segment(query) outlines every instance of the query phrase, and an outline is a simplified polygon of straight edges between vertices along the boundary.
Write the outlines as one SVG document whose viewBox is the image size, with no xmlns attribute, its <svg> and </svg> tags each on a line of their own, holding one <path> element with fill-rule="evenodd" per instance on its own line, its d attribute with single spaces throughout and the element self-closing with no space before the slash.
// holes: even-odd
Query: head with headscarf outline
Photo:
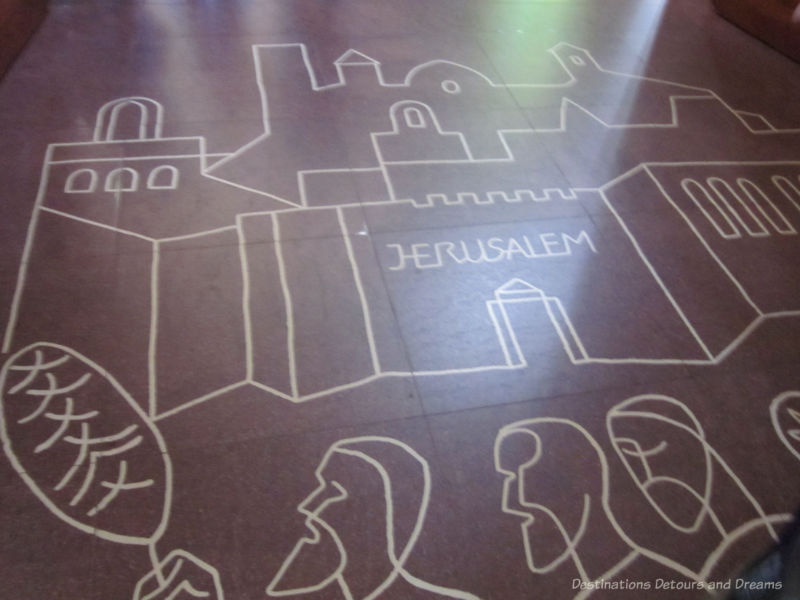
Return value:
<svg viewBox="0 0 800 600">
<path fill-rule="evenodd" d="M 634 396 L 617 405 L 608 412 L 606 423 L 610 439 L 617 454 L 636 485 L 661 518 L 673 528 L 684 533 L 695 533 L 711 512 L 711 499 L 714 480 L 715 453 L 705 438 L 705 432 L 695 415 L 682 403 L 670 397 L 656 394 Z M 672 455 L 671 443 L 664 439 L 652 439 L 645 436 L 659 430 L 681 439 L 680 449 L 684 452 L 693 446 L 695 461 L 691 464 L 677 460 L 664 460 Z M 691 469 L 702 468 L 702 485 L 694 486 L 680 477 L 687 467 Z M 673 502 L 663 503 L 654 492 L 671 488 Z M 687 506 L 692 513 L 687 520 Z"/>
<path fill-rule="evenodd" d="M 376 436 L 342 439 L 330 446 L 315 471 L 315 476 L 319 484 L 298 507 L 298 511 L 306 517 L 305 523 L 310 533 L 298 541 L 267 588 L 267 594 L 277 597 L 316 592 L 336 582 L 348 598 L 354 598 L 347 580 L 347 572 L 351 557 L 343 539 L 344 535 L 326 520 L 325 512 L 333 504 L 346 502 L 355 492 L 335 479 L 329 468 L 332 460 L 357 461 L 373 470 L 380 479 L 386 511 L 385 518 L 385 536 L 387 547 L 379 550 L 386 553 L 390 566 L 385 573 L 375 574 L 381 579 L 375 588 L 358 594 L 357 598 L 365 600 L 376 598 L 400 576 L 405 573 L 404 566 L 421 532 L 429 501 L 431 482 L 429 467 L 425 459 L 409 446 L 392 438 Z M 301 587 L 282 588 L 286 574 L 291 569 L 302 572 L 304 554 L 310 547 L 320 543 L 325 536 L 334 543 L 339 555 L 337 564 L 326 577 Z M 398 527 L 393 496 L 399 493 L 413 494 L 417 508 L 412 529 Z M 395 460 L 403 461 L 407 469 L 416 470 L 422 481 L 422 489 L 403 490 L 392 476 Z M 381 461 L 388 452 L 394 460 L 391 465 Z"/>
</svg>

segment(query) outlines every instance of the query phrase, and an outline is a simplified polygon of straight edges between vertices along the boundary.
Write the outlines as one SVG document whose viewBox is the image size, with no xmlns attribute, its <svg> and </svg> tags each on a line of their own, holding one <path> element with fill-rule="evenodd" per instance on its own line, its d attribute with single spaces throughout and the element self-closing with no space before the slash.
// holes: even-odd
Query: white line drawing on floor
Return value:
<svg viewBox="0 0 800 600">
<path fill-rule="evenodd" d="M 651 536 L 645 544 L 635 543 L 642 554 L 698 582 L 713 580 L 715 567 L 735 544 L 755 543 L 749 536 L 759 536 L 762 543 L 778 541 L 776 526 L 793 518 L 790 514 L 767 515 L 757 500 L 727 463 L 707 441 L 702 425 L 686 405 L 672 397 L 656 394 L 647 394 L 629 398 L 612 408 L 607 415 L 606 424 L 610 440 L 623 465 L 650 508 Z M 653 537 L 659 526 L 659 522 L 697 544 L 713 539 L 719 541 L 702 561 L 692 557 L 678 548 L 661 547 L 656 550 L 657 540 Z M 730 523 L 724 513 L 736 502 L 753 515 L 747 522 Z M 632 511 L 629 500 L 626 511 Z M 680 456 L 680 461 L 669 461 Z"/>
<path fill-rule="evenodd" d="M 80 169 L 70 174 L 65 185 L 64 193 L 94 193 L 97 187 L 98 181 L 98 177 L 97 172 L 92 169 Z"/>
<path fill-rule="evenodd" d="M 521 420 L 502 427 L 497 434 L 493 450 L 495 470 L 503 476 L 502 511 L 522 520 L 520 530 L 528 569 L 534 574 L 547 575 L 567 563 L 572 564 L 582 585 L 575 599 L 587 598 L 602 587 L 597 582 L 609 583 L 626 577 L 626 571 L 640 561 L 653 561 L 669 569 L 673 577 L 684 576 L 688 581 L 711 586 L 724 581 L 724 574 L 714 573 L 714 569 L 734 544 L 749 535 L 767 533 L 767 539 L 777 539 L 776 525 L 792 519 L 791 515 L 766 515 L 758 503 L 721 458 L 705 441 L 701 426 L 683 404 L 673 398 L 657 395 L 643 395 L 630 398 L 608 412 L 608 428 L 612 443 L 626 469 L 658 515 L 675 530 L 690 534 L 698 532 L 705 521 L 713 522 L 722 539 L 697 570 L 682 563 L 680 559 L 662 554 L 634 540 L 615 514 L 609 462 L 602 447 L 583 426 L 569 419 L 544 417 Z M 643 450 L 639 440 L 618 435 L 615 431 L 625 419 L 650 419 L 684 430 L 701 443 L 705 470 L 704 489 L 698 491 L 682 480 L 659 473 L 658 455 L 671 450 L 664 439 Z M 711 502 L 715 464 L 734 481 L 757 517 L 726 531 Z M 687 491 L 699 503 L 691 523 L 677 523 L 674 518 L 681 511 L 674 506 Z M 601 539 L 607 561 L 586 563 L 581 557 L 581 547 L 593 547 L 592 539 Z M 663 504 L 654 497 L 652 487 L 673 485 L 677 493 L 665 495 Z M 687 539 L 687 546 L 671 549 L 680 558 L 694 541 Z M 674 470 L 683 468 L 685 463 L 666 463 Z M 686 424 L 672 419 L 681 413 L 687 418 Z M 646 529 L 650 538 L 658 537 L 655 528 Z M 790 396 L 782 395 L 774 406 Z"/>
<path fill-rule="evenodd" d="M 758 239 L 772 234 L 759 222 L 762 234 L 747 228 L 748 235 L 743 237 L 739 229 L 717 203 L 716 208 L 724 218 L 728 232 L 721 229 L 720 222 L 705 209 L 698 213 L 692 210 L 698 197 L 692 190 L 704 190 L 697 178 L 687 178 L 686 173 L 701 172 L 709 185 L 703 192 L 706 198 L 711 198 L 711 190 L 727 189 L 755 221 L 755 215 L 742 196 L 735 193 L 731 184 L 737 181 L 734 174 L 751 173 L 762 182 L 761 187 L 742 177 L 738 178 L 740 194 L 756 191 L 769 202 L 755 205 L 766 216 L 768 207 L 774 209 L 771 218 L 783 221 L 783 227 L 773 220 L 774 233 L 780 234 L 774 241 L 775 247 L 762 253 L 762 260 L 775 261 L 784 252 L 790 255 L 797 251 L 797 238 L 784 236 L 797 234 L 787 218 L 796 218 L 783 203 L 783 213 L 773 202 L 781 200 L 774 186 L 768 185 L 773 172 L 800 170 L 800 162 L 788 161 L 783 163 L 723 163 L 685 165 L 681 163 L 662 163 L 644 164 L 600 189 L 606 204 L 629 237 L 640 257 L 650 270 L 712 364 L 718 363 L 736 349 L 753 329 L 767 319 L 800 315 L 800 305 L 792 297 L 767 298 L 765 281 L 746 274 L 745 264 L 733 257 L 737 251 L 757 252 Z M 664 216 L 694 236 L 685 238 L 686 243 L 697 246 L 698 253 L 711 268 L 705 272 L 729 290 L 728 312 L 738 316 L 727 323 L 718 323 L 713 330 L 701 322 L 699 305 L 673 280 L 667 280 L 669 258 L 656 256 L 656 244 L 645 235 L 642 215 L 625 214 L 631 207 L 629 189 L 642 185 L 652 186 L 654 205 L 670 209 Z M 743 213 L 726 200 L 723 204 L 742 226 L 745 222 Z"/>
<path fill-rule="evenodd" d="M 624 577 L 624 570 L 643 556 L 617 523 L 609 506 L 609 466 L 604 451 L 588 431 L 580 425 L 567 419 L 542 417 L 514 422 L 501 428 L 496 437 L 494 447 L 494 469 L 504 476 L 502 499 L 502 512 L 521 519 L 520 527 L 527 565 L 533 574 L 543 575 L 554 571 L 564 563 L 573 563 L 579 581 L 586 584 L 597 581 L 612 581 L 618 577 Z M 597 538 L 606 550 L 604 564 L 597 561 L 587 564 L 581 557 L 581 548 L 591 546 Z M 580 483 L 563 483 L 571 489 L 567 497 L 559 496 L 561 489 L 553 490 L 554 483 L 567 474 L 569 480 Z M 591 596 L 591 589 L 587 587 L 576 594 L 575 599 Z M 548 493 L 553 493 L 552 503 L 548 502 Z"/>
<path fill-rule="evenodd" d="M 585 349 L 560 300 L 556 297 L 546 295 L 544 291 L 529 283 L 518 278 L 514 278 L 496 290 L 494 299 L 486 303 L 509 365 L 525 366 L 527 363 L 513 327 L 509 321 L 507 307 L 512 304 L 541 303 L 554 327 L 569 358 L 575 364 L 590 362 Z"/>
<path fill-rule="evenodd" d="M 146 547 L 154 569 L 137 587 L 136 600 L 176 597 L 161 595 L 161 590 L 166 589 L 165 570 L 178 556 L 193 568 L 202 568 L 215 582 L 216 600 L 223 600 L 216 570 L 185 551 L 174 551 L 163 561 L 159 561 L 156 546 L 168 526 L 172 501 L 173 474 L 169 452 L 158 429 L 134 400 L 110 374 L 92 360 L 64 346 L 42 342 L 24 348 L 7 359 L 0 373 L 0 434 L 5 453 L 13 468 L 33 493 L 52 514 L 79 530 L 114 543 Z M 159 590 L 140 598 L 139 593 L 152 580 Z M 174 578 L 181 567 L 177 564 L 168 579 Z"/>
<path fill-rule="evenodd" d="M 330 446 L 315 471 L 318 486 L 297 508 L 304 515 L 309 534 L 299 540 L 265 590 L 269 596 L 282 597 L 315 592 L 332 585 L 338 586 L 346 600 L 370 600 L 382 597 L 383 593 L 401 595 L 403 586 L 415 587 L 414 597 L 477 599 L 475 595 L 426 582 L 409 572 L 405 567 L 421 533 L 430 500 L 431 480 L 430 468 L 426 459 L 405 443 L 393 438 L 378 436 L 365 436 L 340 440 Z M 321 550 L 339 553 L 336 565 L 329 573 L 315 574 L 315 553 Z M 351 526 L 355 518 L 358 522 L 359 531 L 337 529 L 337 522 L 331 520 L 346 513 L 346 523 Z M 387 548 L 352 547 L 356 540 L 376 540 L 385 540 Z M 374 505 L 382 505 L 385 512 L 382 521 L 376 523 Z M 404 513 L 395 503 L 397 496 L 406 500 Z M 366 472 L 371 481 L 360 481 L 353 474 Z M 372 531 L 378 532 L 374 538 L 368 534 Z M 363 510 L 372 504 L 374 510 Z"/>
<path fill-rule="evenodd" d="M 99 109 L 95 126 L 94 142 L 128 139 L 137 139 L 141 140 L 162 138 L 164 109 L 161 104 L 149 98 L 143 97 L 128 97 L 123 99 L 110 101 Z M 120 116 L 132 111 L 136 113 L 136 117 L 128 125 L 134 124 L 136 133 L 119 130 Z M 135 137 L 127 137 L 132 133 Z"/>
<path fill-rule="evenodd" d="M 524 346 L 510 313 L 517 309 L 543 307 L 569 360 L 575 364 L 714 365 L 728 358 L 765 320 L 800 316 L 796 297 L 775 295 L 773 281 L 785 275 L 778 269 L 752 269 L 741 254 L 770 263 L 778 254 L 797 253 L 800 222 L 800 162 L 794 160 L 799 130 L 780 130 L 753 114 L 735 110 L 711 90 L 606 70 L 587 51 L 562 42 L 550 50 L 567 77 L 561 84 L 498 84 L 469 66 L 436 59 L 412 68 L 402 81 L 386 81 L 379 61 L 351 49 L 336 62 L 337 82 L 320 86 L 304 44 L 265 44 L 253 46 L 265 133 L 215 163 L 203 137 L 164 137 L 164 106 L 150 98 L 128 97 L 106 103 L 98 112 L 93 141 L 48 146 L 1 351 L 12 352 L 38 232 L 44 219 L 62 218 L 91 230 L 110 232 L 151 245 L 149 346 L 147 351 L 148 411 L 151 418 L 164 418 L 248 384 L 291 402 L 309 401 L 387 377 L 432 376 L 527 368 Z M 376 328 L 376 300 L 369 295 L 370 279 L 347 216 L 362 209 L 376 211 L 383 220 L 426 218 L 454 226 L 475 224 L 469 212 L 476 208 L 497 222 L 537 218 L 545 209 L 570 218 L 582 195 L 599 195 L 628 245 L 625 256 L 645 267 L 650 284 L 665 303 L 680 347 L 651 348 L 652 344 L 610 351 L 589 336 L 562 294 L 528 273 L 531 267 L 514 269 L 485 289 L 476 307 L 483 311 L 480 345 L 488 352 L 480 363 L 451 358 L 437 362 L 411 354 L 412 364 L 391 364 Z M 242 300 L 230 304 L 228 318 L 241 324 L 245 359 L 241 374 L 227 375 L 169 406 L 159 406 L 159 330 L 167 316 L 160 309 L 171 283 L 163 277 L 161 256 L 174 245 L 222 234 L 238 235 L 239 256 L 229 268 L 242 271 Z M 301 300 L 292 290 L 292 240 L 282 233 L 287 219 L 337 226 L 342 276 L 352 283 L 354 305 L 361 308 L 363 364 L 340 371 L 319 387 L 303 389 L 306 349 L 300 338 L 310 327 L 297 310 Z M 263 176 L 264 168 L 247 169 L 247 159 L 270 147 L 280 147 L 286 121 L 280 113 L 283 104 L 297 105 L 296 93 L 308 98 L 349 98 L 350 91 L 365 85 L 382 92 L 375 104 L 385 106 L 385 116 L 346 134 L 354 152 L 340 152 L 340 145 L 320 143 L 320 157 L 288 157 L 269 173 L 286 181 L 247 181 L 237 169 Z M 488 124 L 494 148 L 482 148 L 470 122 L 444 123 L 446 101 L 467 97 L 476 90 L 525 98 L 552 96 L 557 125 L 532 128 L 528 122 Z M 565 165 L 534 172 L 543 158 L 529 145 L 569 150 L 573 135 L 590 140 L 592 132 L 630 137 L 632 148 L 649 139 L 655 156 L 641 156 L 593 179 L 578 172 L 564 178 Z M 278 302 L 286 312 L 286 371 L 264 375 L 256 368 L 261 362 L 255 304 Z M 631 203 L 668 211 L 676 241 L 692 246 L 698 275 L 688 282 L 671 277 L 670 253 L 647 234 L 646 225 Z M 695 156 L 693 144 L 675 144 L 675 136 L 691 133 L 692 121 L 713 113 L 735 134 L 759 143 L 760 162 L 748 162 L 723 131 L 713 157 Z M 271 222 L 273 255 L 280 272 L 276 297 L 264 298 L 252 269 L 258 263 L 245 226 L 260 219 Z M 658 99 L 658 111 L 621 118 L 603 108 L 630 85 Z M 298 76 L 282 87 L 270 84 L 270 65 L 296 65 Z M 699 293 L 709 272 L 720 290 L 713 305 Z M 458 254 L 434 243 L 416 243 L 420 253 L 429 245 L 450 258 Z M 330 192 L 341 188 L 342 176 L 353 190 L 340 197 Z M 508 291 L 516 281 L 540 292 Z M 679 157 L 661 149 L 680 147 Z M 507 258 L 517 253 L 509 246 L 502 255 Z M 644 195 L 633 190 L 642 184 L 648 188 Z M 521 168 L 527 181 L 516 181 Z M 225 203 L 212 201 L 224 193 Z"/>
<path fill-rule="evenodd" d="M 194 556 L 182 550 L 174 550 L 167 555 L 155 568 L 138 582 L 134 591 L 133 600 L 170 600 L 183 597 L 184 593 L 189 596 L 199 598 L 206 598 L 210 600 L 225 600 L 218 573 L 215 568 Z"/>
<path fill-rule="evenodd" d="M 800 461 L 800 391 L 793 390 L 785 392 L 775 397 L 770 405 L 770 417 L 776 433 L 783 444 L 796 457 Z"/>
<path fill-rule="evenodd" d="M 477 89 L 500 92 L 510 101 L 509 91 L 536 96 L 543 94 L 568 100 L 571 94 L 585 102 L 597 101 L 599 110 L 603 105 L 602 94 L 595 93 L 593 100 L 586 90 L 604 84 L 608 87 L 623 86 L 630 82 L 667 91 L 667 95 L 688 95 L 692 97 L 713 97 L 713 91 L 660 80 L 617 73 L 603 69 L 587 51 L 562 42 L 549 50 L 568 78 L 563 84 L 498 84 L 475 69 L 449 60 L 431 60 L 412 68 L 403 81 L 390 82 L 385 79 L 380 62 L 353 50 L 346 52 L 335 64 L 338 80 L 331 84 L 319 85 L 305 44 L 265 44 L 252 46 L 259 90 L 261 94 L 264 133 L 234 153 L 210 166 L 210 171 L 214 174 L 242 156 L 253 152 L 281 133 L 271 122 L 275 112 L 280 114 L 289 97 L 299 95 L 307 98 L 310 94 L 325 95 L 332 103 L 345 96 L 350 88 L 362 89 L 366 86 L 382 93 L 392 114 L 393 130 L 373 134 L 374 155 L 369 164 L 348 165 L 344 163 L 311 167 L 316 174 L 352 167 L 381 169 L 391 191 L 392 187 L 378 141 L 379 137 L 398 133 L 398 121 L 395 117 L 395 108 L 411 101 L 416 108 L 410 105 L 402 112 L 409 129 L 419 132 L 427 127 L 426 113 L 432 118 L 437 130 L 441 132 L 433 107 L 413 97 L 421 95 L 418 87 L 428 82 L 440 100 L 448 101 L 463 94 L 472 93 Z M 270 88 L 270 69 L 290 66 L 298 72 L 298 81 L 292 81 L 291 89 Z M 500 142 L 507 151 L 506 157 L 490 158 L 489 162 L 514 160 L 503 135 L 507 133 L 532 132 L 526 121 L 520 120 L 512 123 L 510 129 L 498 131 Z M 667 109 L 662 117 L 663 123 L 635 123 L 643 127 L 674 126 L 675 119 L 674 110 Z M 460 131 L 446 134 L 461 137 L 466 154 L 463 158 L 471 162 L 481 163 L 473 158 Z M 296 199 L 286 198 L 303 206 L 312 205 L 302 194 Z M 610 115 L 605 115 L 610 126 L 622 125 Z M 241 184 L 236 177 L 224 176 L 222 178 Z M 358 62 L 351 62 L 349 57 L 358 55 Z M 411 162 L 425 163 L 417 156 Z"/>
<path fill-rule="evenodd" d="M 567 130 L 568 112 L 580 111 L 606 129 L 674 129 L 679 127 L 678 103 L 697 99 L 720 104 L 743 129 L 752 134 L 767 135 L 786 132 L 770 127 L 751 128 L 749 120 L 729 106 L 711 90 L 651 78 L 619 73 L 602 68 L 586 50 L 562 42 L 550 50 L 568 78 L 566 82 L 557 84 L 497 84 L 471 67 L 447 60 L 432 60 L 412 68 L 403 82 L 388 82 L 384 77 L 379 62 L 353 50 L 343 55 L 344 63 L 335 63 L 339 81 L 326 85 L 319 85 L 305 44 L 262 44 L 253 47 L 265 132 L 232 154 L 210 166 L 208 173 L 239 185 L 243 184 L 234 174 L 219 176 L 217 172 L 279 139 L 282 133 L 273 126 L 271 104 L 282 106 L 296 106 L 297 97 L 325 96 L 346 115 L 349 105 L 339 103 L 349 89 L 374 90 L 391 115 L 391 130 L 364 133 L 371 136 L 373 149 L 361 149 L 371 156 L 366 163 L 348 164 L 344 158 L 320 157 L 319 166 L 297 165 L 297 179 L 302 182 L 305 173 L 319 176 L 344 170 L 377 171 L 382 172 L 391 200 L 399 200 L 388 167 L 393 164 L 442 165 L 449 162 L 470 164 L 514 163 L 515 155 L 509 143 L 509 137 L 563 133 Z M 484 159 L 474 157 L 464 132 L 444 130 L 435 115 L 453 95 L 454 86 L 472 91 L 478 84 L 487 90 L 553 96 L 561 103 L 558 127 L 532 129 L 524 120 L 493 132 L 504 152 Z M 638 95 L 653 89 L 663 99 L 664 107 L 660 121 L 631 121 L 631 114 L 621 121 L 612 114 L 603 114 L 609 100 L 602 101 L 609 94 L 619 93 L 627 84 L 636 85 Z M 409 157 L 405 160 L 396 160 L 386 156 L 381 144 L 398 135 L 401 121 L 405 122 L 404 130 L 417 137 L 432 125 L 431 136 L 459 138 L 461 146 L 453 148 L 458 156 L 448 158 L 448 152 L 427 158 L 414 151 L 415 144 L 407 145 L 403 150 Z M 431 95 L 419 90 L 420 79 L 437 76 L 442 69 L 448 71 L 439 77 L 444 94 L 435 99 L 441 106 L 434 107 L 418 98 Z M 270 69 L 285 68 L 292 64 L 299 75 L 291 86 L 269 86 Z M 317 203 L 307 197 L 303 189 L 290 191 L 291 198 L 283 198 L 300 206 L 312 206 Z M 360 62 L 349 62 L 347 56 L 358 54 Z M 474 85 L 460 85 L 453 79 L 464 79 Z M 264 184 L 250 183 L 249 189 L 262 189 Z M 416 198 L 414 202 L 424 205 L 424 198 Z M 351 81 L 345 71 L 354 75 Z"/>
</svg>

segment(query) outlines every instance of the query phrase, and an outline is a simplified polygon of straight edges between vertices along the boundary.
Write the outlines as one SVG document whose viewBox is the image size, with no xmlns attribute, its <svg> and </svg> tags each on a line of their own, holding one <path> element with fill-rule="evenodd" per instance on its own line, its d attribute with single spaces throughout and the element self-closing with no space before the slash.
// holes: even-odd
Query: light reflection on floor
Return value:
<svg viewBox="0 0 800 600">
<path fill-rule="evenodd" d="M 738 574 L 775 542 L 798 506 L 800 411 L 798 269 L 800 218 L 800 68 L 716 17 L 705 3 L 622 0 L 603 2 L 386 2 L 238 1 L 217 5 L 179 0 L 143 0 L 118 6 L 60 0 L 0 86 L 4 201 L 0 207 L 0 299 L 5 312 L 0 399 L 4 459 L 0 463 L 0 596 L 161 599 L 297 597 L 351 599 L 439 597 L 473 599 L 643 597 L 701 598 L 743 583 Z"/>
</svg>

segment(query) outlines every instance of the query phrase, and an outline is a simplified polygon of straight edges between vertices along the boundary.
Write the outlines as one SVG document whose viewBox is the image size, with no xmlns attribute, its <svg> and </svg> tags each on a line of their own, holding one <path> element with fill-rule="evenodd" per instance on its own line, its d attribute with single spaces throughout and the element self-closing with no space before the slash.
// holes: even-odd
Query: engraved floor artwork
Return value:
<svg viewBox="0 0 800 600">
<path fill-rule="evenodd" d="M 237 0 L 221 8 L 180 0 L 138 0 L 118 6 L 55 0 L 41 30 L 0 85 L 3 175 L 0 360 L 0 498 L 0 597 L 158 600 L 290 598 L 334 599 L 710 598 L 784 584 L 744 580 L 739 574 L 778 541 L 800 506 L 800 115 L 800 67 L 751 39 L 695 0 L 609 0 L 603 9 L 580 2 L 340 2 Z"/>
</svg>

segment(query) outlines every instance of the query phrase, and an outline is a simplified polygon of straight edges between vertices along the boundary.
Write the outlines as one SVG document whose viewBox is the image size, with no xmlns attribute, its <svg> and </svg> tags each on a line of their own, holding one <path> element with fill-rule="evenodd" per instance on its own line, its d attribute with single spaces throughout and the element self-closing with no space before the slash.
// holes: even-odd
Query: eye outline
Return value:
<svg viewBox="0 0 800 600">
<path fill-rule="evenodd" d="M 630 438 L 616 438 L 616 444 L 622 454 L 626 455 L 638 461 L 644 471 L 644 479 L 640 481 L 638 476 L 635 478 L 642 483 L 652 481 L 654 477 L 648 458 L 656 455 L 662 452 L 669 446 L 665 440 L 648 450 L 642 450 L 641 446 L 637 440 Z M 624 445 L 629 445 L 634 448 L 625 448 Z"/>
<path fill-rule="evenodd" d="M 637 441 L 629 438 L 619 438 L 617 442 L 620 442 L 620 451 L 630 456 L 642 459 L 661 453 L 668 447 L 668 443 L 664 439 L 660 443 L 647 450 L 642 450 L 641 447 Z M 627 443 L 635 447 L 635 449 L 627 449 L 621 445 L 623 443 Z"/>
</svg>

